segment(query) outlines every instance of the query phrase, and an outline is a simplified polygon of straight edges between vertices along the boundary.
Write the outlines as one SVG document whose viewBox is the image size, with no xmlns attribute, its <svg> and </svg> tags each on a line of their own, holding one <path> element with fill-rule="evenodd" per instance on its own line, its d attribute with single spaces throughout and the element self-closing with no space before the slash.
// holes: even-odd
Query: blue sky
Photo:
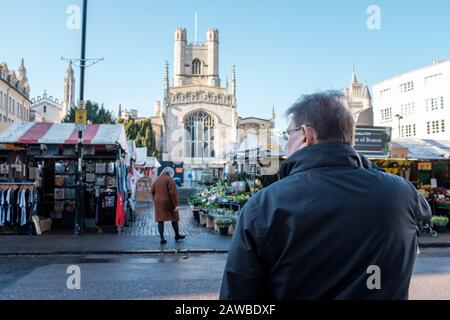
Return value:
<svg viewBox="0 0 450 320">
<path fill-rule="evenodd" d="M 281 115 L 300 95 L 318 90 L 341 89 L 349 83 L 353 63 L 356 67 L 358 79 L 371 85 L 398 74 L 431 64 L 433 60 L 450 58 L 450 2 L 446 0 L 413 1 L 399 0 L 343 0 L 339 1 L 323 0 L 310 1 L 292 0 L 265 1 L 261 0 L 227 0 L 222 1 L 200 0 L 171 0 L 167 1 L 139 0 L 89 0 L 87 57 L 104 57 L 105 61 L 88 69 L 86 79 L 86 98 L 101 102 L 117 113 L 118 105 L 137 108 L 141 116 L 153 115 L 153 104 L 156 99 L 162 99 L 163 62 L 168 59 L 172 73 L 173 55 L 173 34 L 176 27 L 187 27 L 189 41 L 194 40 L 194 13 L 198 12 L 199 40 L 204 40 L 208 28 L 212 27 L 220 29 L 220 74 L 224 85 L 233 63 L 237 65 L 237 80 L 238 108 L 240 116 L 270 117 L 273 104 L 277 107 L 277 129 L 285 129 L 286 122 Z M 25 58 L 33 97 L 42 94 L 45 89 L 51 95 L 62 98 L 64 73 L 67 66 L 60 57 L 79 57 L 81 30 L 68 30 L 66 23 L 69 16 L 66 12 L 69 5 L 81 5 L 82 0 L 0 0 L 2 13 L 0 24 L 0 60 L 7 62 L 10 68 L 17 69 L 21 58 Z M 369 16 L 366 11 L 369 5 L 378 5 L 381 10 L 381 30 L 369 30 L 366 25 Z M 79 80 L 77 69 L 77 97 Z"/>
</svg>

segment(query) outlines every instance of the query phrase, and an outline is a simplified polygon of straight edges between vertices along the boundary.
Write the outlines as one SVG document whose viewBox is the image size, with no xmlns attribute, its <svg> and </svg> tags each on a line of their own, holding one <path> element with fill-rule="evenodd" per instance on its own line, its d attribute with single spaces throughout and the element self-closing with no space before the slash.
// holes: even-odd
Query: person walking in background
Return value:
<svg viewBox="0 0 450 320">
<path fill-rule="evenodd" d="M 155 219 L 158 224 L 158 229 L 160 236 L 160 242 L 162 245 L 167 243 L 164 237 L 164 221 L 171 221 L 175 234 L 175 241 L 183 240 L 185 236 L 179 234 L 179 225 L 178 223 L 180 219 L 179 212 L 179 199 L 176 185 L 173 179 L 175 173 L 173 169 L 169 167 L 165 167 L 152 186 L 152 192 L 155 210 Z"/>
</svg>

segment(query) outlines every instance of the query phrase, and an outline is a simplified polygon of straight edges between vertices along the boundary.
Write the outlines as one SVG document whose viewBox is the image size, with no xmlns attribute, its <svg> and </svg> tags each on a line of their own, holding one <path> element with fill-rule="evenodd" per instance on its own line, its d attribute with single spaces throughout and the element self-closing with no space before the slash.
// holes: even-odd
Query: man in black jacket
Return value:
<svg viewBox="0 0 450 320">
<path fill-rule="evenodd" d="M 417 249 L 416 220 L 425 218 L 431 215 L 429 207 L 424 207 L 420 196 L 412 184 L 400 177 L 364 168 L 360 157 L 353 148 L 354 142 L 355 123 L 351 113 L 343 104 L 343 96 L 335 92 L 326 92 L 305 96 L 290 108 L 286 114 L 291 117 L 289 129 L 285 134 L 288 141 L 286 149 L 288 158 L 280 169 L 280 180 L 256 194 L 244 207 L 237 222 L 224 274 L 220 297 L 224 299 L 273 299 L 284 300 L 307 299 L 407 299 Z"/>
</svg>

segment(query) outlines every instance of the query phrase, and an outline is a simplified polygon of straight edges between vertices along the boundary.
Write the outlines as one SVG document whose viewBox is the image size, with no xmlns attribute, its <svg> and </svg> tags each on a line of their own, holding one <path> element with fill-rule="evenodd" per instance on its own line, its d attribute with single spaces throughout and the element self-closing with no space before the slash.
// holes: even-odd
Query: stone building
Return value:
<svg viewBox="0 0 450 320">
<path fill-rule="evenodd" d="M 185 179 L 195 176 L 207 167 L 214 170 L 217 177 L 222 176 L 228 164 L 227 155 L 237 149 L 239 136 L 245 136 L 245 128 L 273 128 L 274 119 L 239 118 L 237 110 L 236 85 L 236 68 L 232 66 L 231 85 L 227 82 L 222 87 L 219 72 L 219 31 L 215 29 L 209 29 L 206 36 L 206 43 L 194 44 L 188 42 L 186 29 L 179 28 L 175 30 L 174 49 L 174 68 L 173 81 L 169 84 L 169 65 L 166 61 L 164 73 L 164 98 L 161 105 L 157 102 L 155 109 L 156 113 L 152 120 L 156 131 L 161 130 L 160 152 L 164 161 L 183 162 L 185 171 Z"/>
<path fill-rule="evenodd" d="M 58 99 L 52 96 L 48 96 L 46 92 L 44 92 L 43 96 L 38 96 L 37 98 L 33 98 L 32 101 L 30 121 L 33 122 L 43 122 L 60 123 L 62 114 L 62 106 Z"/>
<path fill-rule="evenodd" d="M 9 69 L 7 64 L 4 62 L 0 63 L 0 122 L 7 123 L 19 123 L 28 122 L 30 117 L 30 107 L 32 103 L 30 99 L 30 87 L 28 82 L 27 73 L 24 63 L 24 59 L 23 58 L 17 74 L 14 70 Z"/>
<path fill-rule="evenodd" d="M 372 126 L 374 122 L 373 115 L 372 97 L 371 97 L 369 89 L 367 85 L 362 83 L 358 82 L 355 72 L 355 70 L 353 70 L 351 83 L 348 87 L 344 89 L 344 93 L 347 99 L 347 103 L 354 116 L 357 125 L 365 125 Z"/>
</svg>

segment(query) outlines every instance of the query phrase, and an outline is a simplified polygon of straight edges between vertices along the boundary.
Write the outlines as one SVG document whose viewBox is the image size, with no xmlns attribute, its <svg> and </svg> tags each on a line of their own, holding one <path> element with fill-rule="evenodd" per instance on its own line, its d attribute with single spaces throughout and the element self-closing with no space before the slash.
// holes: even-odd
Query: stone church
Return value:
<svg viewBox="0 0 450 320">
<path fill-rule="evenodd" d="M 344 89 L 344 94 L 346 98 L 346 102 L 354 117 L 357 125 L 372 126 L 374 122 L 373 117 L 373 113 L 372 98 L 367 84 L 365 84 L 358 82 L 354 68 L 353 70 L 351 82 L 348 87 Z"/>
<path fill-rule="evenodd" d="M 231 85 L 226 81 L 225 86 L 221 84 L 219 65 L 219 31 L 215 29 L 207 30 L 206 43 L 188 43 L 186 29 L 180 28 L 175 30 L 174 51 L 173 80 L 169 81 L 169 66 L 166 61 L 164 75 L 164 100 L 155 102 L 155 115 L 152 119 L 153 126 L 156 133 L 158 147 L 163 161 L 170 161 L 184 164 L 185 179 L 195 179 L 195 175 L 207 167 L 212 169 L 216 177 L 222 177 L 230 164 L 229 157 L 238 150 L 239 143 L 243 141 L 248 133 L 261 131 L 269 136 L 275 125 L 275 113 L 270 119 L 248 118 L 239 117 L 236 97 L 237 83 L 235 65 L 232 66 L 231 79 Z"/>
</svg>

